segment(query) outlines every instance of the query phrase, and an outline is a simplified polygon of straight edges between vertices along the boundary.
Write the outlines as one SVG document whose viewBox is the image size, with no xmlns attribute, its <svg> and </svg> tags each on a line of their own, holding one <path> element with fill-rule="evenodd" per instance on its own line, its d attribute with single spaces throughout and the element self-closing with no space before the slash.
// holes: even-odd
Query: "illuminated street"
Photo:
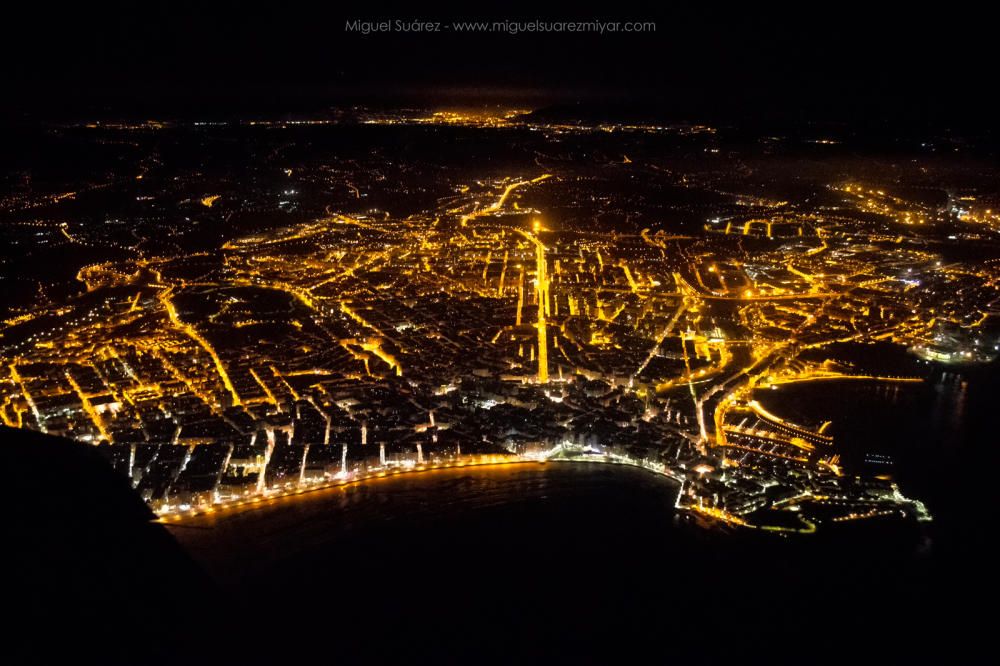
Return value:
<svg viewBox="0 0 1000 666">
<path fill-rule="evenodd" d="M 889 475 L 857 485 L 829 419 L 804 424 L 757 401 L 760 390 L 807 383 L 920 384 L 927 376 L 917 361 L 980 364 L 996 357 L 997 261 L 948 261 L 943 249 L 981 227 L 966 212 L 926 206 L 879 186 L 818 176 L 814 187 L 829 200 L 815 208 L 770 196 L 729 194 L 698 174 L 667 173 L 640 149 L 644 142 L 682 140 L 712 147 L 720 138 L 710 126 L 601 125 L 593 127 L 534 121 L 530 113 L 508 109 L 496 115 L 454 113 L 361 115 L 360 126 L 401 132 L 466 130 L 519 138 L 533 153 L 532 165 L 465 179 L 459 171 L 428 179 L 372 163 L 326 164 L 277 157 L 278 190 L 242 190 L 234 183 L 193 184 L 180 209 L 207 220 L 278 210 L 277 221 L 186 253 L 169 252 L 141 239 L 132 258 L 86 263 L 74 275 L 83 292 L 63 302 L 11 310 L 4 331 L 3 422 L 96 444 L 161 516 L 182 516 L 281 493 L 491 454 L 534 460 L 558 456 L 631 462 L 684 482 L 677 506 L 712 519 L 748 527 L 774 527 L 791 505 L 812 524 L 897 514 L 922 521 L 931 517 L 920 502 L 903 497 Z M 711 213 L 668 229 L 615 192 L 624 178 L 652 191 L 667 185 L 732 202 L 702 206 Z M 568 163 L 545 156 L 544 147 L 553 141 L 603 142 L 629 155 L 628 162 Z M 912 350 L 911 361 L 892 368 L 856 362 L 851 355 L 873 344 Z M 81 131 L 144 136 L 173 130 L 161 123 Z M 88 245 L 88 229 L 60 223 L 55 242 Z M 283 121 L 254 120 L 250 132 L 299 132 Z M 598 219 L 623 213 L 634 221 L 607 229 Z M 822 503 L 831 495 L 846 499 L 836 516 Z M 433 188 L 434 199 L 412 199 L 417 188 Z M 154 174 L 146 171 L 134 187 L 153 187 Z"/>
</svg>

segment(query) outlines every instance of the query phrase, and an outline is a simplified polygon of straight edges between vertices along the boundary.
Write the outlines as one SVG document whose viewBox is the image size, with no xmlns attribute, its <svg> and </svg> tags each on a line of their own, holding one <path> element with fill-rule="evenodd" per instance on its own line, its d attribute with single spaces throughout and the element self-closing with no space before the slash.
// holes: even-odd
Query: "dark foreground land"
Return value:
<svg viewBox="0 0 1000 666">
<path fill-rule="evenodd" d="M 805 540 L 759 539 L 689 525 L 671 511 L 677 487 L 640 470 L 563 463 L 443 471 L 304 496 L 245 513 L 202 518 L 169 529 L 152 522 L 142 502 L 89 449 L 23 432 L 4 431 L 3 463 L 7 471 L 40 456 L 49 465 L 48 490 L 24 483 L 6 503 L 14 523 L 7 542 L 16 559 L 8 572 L 17 629 L 5 644 L 19 663 L 258 663 L 308 659 L 323 663 L 526 663 L 723 663 L 729 661 L 795 663 L 924 663 L 943 657 L 974 658 L 985 641 L 985 618 L 968 604 L 985 584 L 968 552 L 884 524 Z"/>
</svg>

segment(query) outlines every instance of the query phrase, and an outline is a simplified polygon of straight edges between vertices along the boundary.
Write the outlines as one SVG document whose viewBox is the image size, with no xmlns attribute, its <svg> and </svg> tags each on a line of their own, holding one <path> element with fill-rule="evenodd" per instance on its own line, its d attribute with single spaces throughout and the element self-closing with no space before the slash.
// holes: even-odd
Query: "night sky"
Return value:
<svg viewBox="0 0 1000 666">
<path fill-rule="evenodd" d="M 54 9 L 35 5 L 9 13 L 1 42 L 11 109 L 50 113 L 97 109 L 142 113 L 187 111 L 308 110 L 334 103 L 361 100 L 428 100 L 439 104 L 526 101 L 530 104 L 584 100 L 653 106 L 678 115 L 740 118 L 750 116 L 854 120 L 876 117 L 896 122 L 982 125 L 990 120 L 986 104 L 994 62 L 988 24 L 949 2 L 948 11 L 911 9 L 896 15 L 864 5 L 813 5 L 796 13 L 754 6 L 736 11 L 721 9 L 658 11 L 614 4 L 615 11 L 515 9 L 508 3 L 492 14 L 434 11 L 424 4 L 397 11 L 360 3 L 271 3 L 265 8 L 240 7 L 244 3 L 122 2 Z M 657 32 L 642 34 L 375 34 L 367 36 L 345 32 L 347 19 L 496 20 L 655 20 Z"/>
</svg>

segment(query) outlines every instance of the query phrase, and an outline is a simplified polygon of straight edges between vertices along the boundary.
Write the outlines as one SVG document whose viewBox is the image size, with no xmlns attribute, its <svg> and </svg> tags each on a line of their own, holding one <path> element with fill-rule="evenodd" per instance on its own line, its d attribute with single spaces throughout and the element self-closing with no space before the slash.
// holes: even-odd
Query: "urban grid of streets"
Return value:
<svg viewBox="0 0 1000 666">
<path fill-rule="evenodd" d="M 891 480 L 846 474 L 828 425 L 791 423 L 761 403 L 762 390 L 793 383 L 830 381 L 921 382 L 921 376 L 857 367 L 825 352 L 847 344 L 890 344 L 909 348 L 926 360 L 971 362 L 991 358 L 994 341 L 983 331 L 996 306 L 996 263 L 945 262 L 923 234 L 924 226 L 988 229 L 998 221 L 991 210 L 930 208 L 860 182 L 829 182 L 826 192 L 841 203 L 821 210 L 789 209 L 786 202 L 733 194 L 754 214 L 712 217 L 697 231 L 563 227 L 543 204 L 579 196 L 581 176 L 568 164 L 542 157 L 528 170 L 449 185 L 452 193 L 421 212 L 399 218 L 381 210 L 351 211 L 328 205 L 323 216 L 228 239 L 215 251 L 167 254 L 138 252 L 130 259 L 89 264 L 78 271 L 82 295 L 15 314 L 3 325 L 2 421 L 99 445 L 164 520 L 234 509 L 272 497 L 399 473 L 456 465 L 580 459 L 638 465 L 681 481 L 677 506 L 709 520 L 765 530 L 812 532 L 819 524 L 890 516 L 928 520 L 921 502 L 905 498 Z M 423 118 L 372 116 L 370 124 L 457 125 L 487 131 L 517 122 L 514 116 L 434 115 Z M 711 128 L 538 126 L 548 134 L 693 132 L 711 134 Z M 606 167 L 688 181 L 655 165 L 624 155 Z M 226 206 L 227 196 L 207 191 L 192 204 L 206 211 Z M 78 232 L 61 226 L 64 243 L 79 243 Z M 357 200 L 364 187 L 347 181 Z"/>
</svg>

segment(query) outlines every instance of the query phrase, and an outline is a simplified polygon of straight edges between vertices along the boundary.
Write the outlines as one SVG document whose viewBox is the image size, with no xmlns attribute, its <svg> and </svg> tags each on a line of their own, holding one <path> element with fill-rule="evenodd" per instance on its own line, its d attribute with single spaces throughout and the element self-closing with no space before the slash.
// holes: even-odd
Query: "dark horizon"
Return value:
<svg viewBox="0 0 1000 666">
<path fill-rule="evenodd" d="M 836 15 L 806 16 L 758 7 L 721 13 L 693 9 L 657 13 L 648 9 L 620 9 L 607 15 L 511 9 L 489 16 L 419 9 L 353 11 L 327 6 L 284 6 L 280 9 L 250 9 L 229 1 L 205 7 L 187 3 L 115 4 L 54 10 L 45 6 L 16 9 L 2 47 L 6 61 L 18 63 L 8 80 L 9 115 L 57 118 L 76 115 L 214 114 L 316 112 L 333 105 L 356 103 L 455 105 L 586 103 L 652 107 L 673 118 L 738 120 L 777 117 L 786 120 L 865 122 L 875 120 L 914 126 L 982 128 L 989 127 L 991 112 L 981 103 L 991 59 L 986 25 L 957 12 L 893 15 L 883 10 L 842 8 Z M 362 20 L 495 21 L 641 21 L 655 23 L 655 31 L 631 34 L 557 33 L 361 33 L 345 31 L 347 21 Z"/>
</svg>

